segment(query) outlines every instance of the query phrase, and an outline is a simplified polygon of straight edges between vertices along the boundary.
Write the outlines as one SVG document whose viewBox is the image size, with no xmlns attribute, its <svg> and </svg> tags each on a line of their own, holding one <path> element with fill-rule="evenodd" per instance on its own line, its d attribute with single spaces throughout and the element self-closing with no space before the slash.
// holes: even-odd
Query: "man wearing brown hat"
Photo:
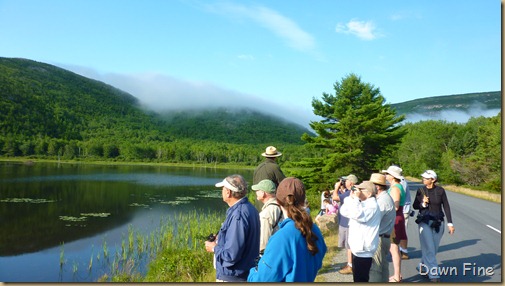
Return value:
<svg viewBox="0 0 505 286">
<path fill-rule="evenodd" d="M 253 184 L 257 184 L 264 179 L 268 179 L 274 182 L 275 186 L 277 187 L 281 181 L 285 178 L 285 176 L 276 162 L 276 158 L 282 156 L 282 153 L 277 151 L 277 149 L 273 146 L 268 146 L 265 152 L 261 154 L 266 160 L 260 164 L 255 170 L 253 176 Z"/>
<path fill-rule="evenodd" d="M 391 243 L 390 236 L 393 229 L 396 215 L 394 202 L 390 195 L 387 192 L 387 188 L 385 175 L 378 173 L 371 174 L 370 180 L 375 186 L 377 193 L 376 197 L 381 215 L 381 220 L 379 226 L 379 242 L 378 247 L 373 257 L 372 265 L 370 271 L 370 277 L 369 282 L 380 282 L 384 283 L 389 281 L 389 263 L 387 260 L 387 256 L 389 252 Z"/>
</svg>

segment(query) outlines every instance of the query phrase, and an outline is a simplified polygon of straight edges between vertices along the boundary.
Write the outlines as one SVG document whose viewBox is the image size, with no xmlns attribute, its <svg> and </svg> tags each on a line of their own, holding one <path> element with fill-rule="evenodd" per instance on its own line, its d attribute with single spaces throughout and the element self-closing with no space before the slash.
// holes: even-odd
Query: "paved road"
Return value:
<svg viewBox="0 0 505 286">
<path fill-rule="evenodd" d="M 447 195 L 451 208 L 452 217 L 456 230 L 453 235 L 448 235 L 447 228 L 442 238 L 437 258 L 440 267 L 447 270 L 448 275 L 441 277 L 441 282 L 502 282 L 502 242 L 501 233 L 502 219 L 501 204 L 491 202 L 448 191 Z M 427 278 L 421 277 L 415 267 L 420 263 L 421 255 L 417 224 L 415 224 L 415 216 L 409 219 L 407 232 L 409 239 L 408 247 L 410 259 L 402 261 L 402 268 L 403 282 L 427 282 Z M 423 186 L 419 183 L 409 182 L 409 188 L 413 200 L 418 187 Z M 390 272 L 392 276 L 392 266 L 390 262 Z M 484 272 L 487 267 L 487 274 Z"/>
</svg>

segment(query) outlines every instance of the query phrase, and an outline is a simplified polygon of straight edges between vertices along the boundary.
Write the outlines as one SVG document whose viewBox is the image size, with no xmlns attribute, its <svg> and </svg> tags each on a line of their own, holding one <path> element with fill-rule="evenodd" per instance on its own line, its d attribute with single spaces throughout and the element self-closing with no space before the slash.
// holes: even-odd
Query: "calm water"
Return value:
<svg viewBox="0 0 505 286">
<path fill-rule="evenodd" d="M 225 212 L 227 207 L 220 197 L 221 191 L 213 185 L 231 173 L 241 173 L 248 181 L 252 181 L 252 171 L 242 170 L 226 170 L 145 166 L 112 166 L 73 164 L 47 164 L 37 163 L 30 165 L 19 163 L 0 163 L 0 281 L 7 282 L 84 282 L 95 281 L 104 274 L 104 270 L 86 271 L 91 257 L 99 252 L 105 241 L 111 252 L 118 247 L 128 234 L 128 227 L 147 234 L 159 227 L 160 220 L 188 210 L 196 210 L 208 212 Z M 60 270 L 60 256 L 63 244 L 65 267 Z"/>
</svg>

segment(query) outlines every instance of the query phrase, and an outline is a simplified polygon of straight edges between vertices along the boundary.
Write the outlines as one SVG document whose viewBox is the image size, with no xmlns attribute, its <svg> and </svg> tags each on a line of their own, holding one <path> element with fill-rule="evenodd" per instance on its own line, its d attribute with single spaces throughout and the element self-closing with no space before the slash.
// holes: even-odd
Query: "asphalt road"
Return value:
<svg viewBox="0 0 505 286">
<path fill-rule="evenodd" d="M 441 276 L 441 282 L 502 282 L 502 240 L 501 233 L 502 219 L 501 204 L 491 202 L 452 192 L 447 191 L 448 198 L 456 233 L 450 236 L 445 225 L 445 232 L 442 238 L 437 256 L 439 267 L 448 274 Z M 402 270 L 403 282 L 425 282 L 429 280 L 420 275 L 416 268 L 420 264 L 421 252 L 417 225 L 413 216 L 409 218 L 407 233 L 409 240 L 408 247 L 410 260 L 402 260 Z M 422 184 L 409 181 L 409 189 L 413 200 L 417 190 Z M 390 274 L 394 273 L 390 262 Z"/>
</svg>

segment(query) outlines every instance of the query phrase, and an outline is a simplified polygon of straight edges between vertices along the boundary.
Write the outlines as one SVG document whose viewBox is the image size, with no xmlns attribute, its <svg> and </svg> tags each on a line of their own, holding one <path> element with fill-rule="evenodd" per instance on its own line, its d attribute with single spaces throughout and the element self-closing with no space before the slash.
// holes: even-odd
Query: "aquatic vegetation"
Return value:
<svg viewBox="0 0 505 286">
<path fill-rule="evenodd" d="M 161 204 L 176 205 L 178 205 L 190 203 L 189 201 L 160 201 Z"/>
<path fill-rule="evenodd" d="M 81 213 L 80 215 L 83 217 L 107 217 L 111 215 L 111 213 Z"/>
<path fill-rule="evenodd" d="M 148 234 L 142 233 L 130 225 L 120 246 L 109 249 L 106 238 L 103 239 L 102 251 L 96 254 L 97 263 L 93 263 L 93 250 L 87 266 L 88 273 L 92 271 L 94 267 L 99 267 L 104 274 L 99 278 L 100 282 L 206 282 L 213 281 L 214 273 L 212 262 L 212 254 L 205 251 L 204 243 L 209 233 L 216 233 L 224 219 L 224 213 L 208 212 L 197 210 L 186 210 L 169 217 L 162 217 L 158 228 Z M 62 245 L 60 259 L 60 266 L 63 267 L 64 261 L 64 251 Z M 86 219 L 85 213 L 81 218 L 69 217 L 63 217 L 67 219 Z M 72 264 L 72 271 L 77 272 L 77 263 Z M 100 253 L 103 253 L 104 260 L 100 261 Z"/>
<path fill-rule="evenodd" d="M 77 222 L 81 222 L 86 220 L 88 218 L 84 216 L 79 217 L 69 216 L 59 216 L 59 219 L 63 221 Z"/>
<path fill-rule="evenodd" d="M 149 206 L 145 204 L 131 203 L 133 204 L 129 204 L 129 206 L 134 207 L 141 207 L 148 208 Z"/>
<path fill-rule="evenodd" d="M 55 200 L 41 199 L 23 198 L 6 198 L 8 199 L 4 199 L 0 200 L 0 202 L 13 203 L 33 203 L 37 204 L 44 203 L 51 203 L 56 202 Z"/>
</svg>

